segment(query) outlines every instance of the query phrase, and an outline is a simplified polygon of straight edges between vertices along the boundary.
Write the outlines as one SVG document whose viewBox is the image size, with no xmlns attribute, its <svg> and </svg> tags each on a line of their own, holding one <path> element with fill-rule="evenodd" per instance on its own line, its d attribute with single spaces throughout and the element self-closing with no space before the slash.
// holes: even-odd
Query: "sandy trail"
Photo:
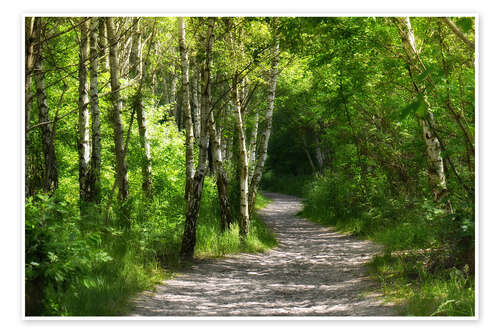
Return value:
<svg viewBox="0 0 500 333">
<path fill-rule="evenodd" d="M 155 293 L 147 292 L 141 294 L 134 300 L 135 308 L 131 316 L 385 316 L 396 315 L 394 308 L 381 302 L 376 295 L 369 293 L 373 283 L 366 275 L 365 262 L 382 249 L 372 242 L 359 240 L 334 232 L 330 229 L 296 216 L 302 207 L 300 198 L 274 193 L 264 193 L 273 200 L 267 207 L 258 212 L 276 235 L 279 245 L 272 250 L 262 254 L 242 254 L 219 259 L 201 260 L 181 275 L 158 286 Z"/>
</svg>

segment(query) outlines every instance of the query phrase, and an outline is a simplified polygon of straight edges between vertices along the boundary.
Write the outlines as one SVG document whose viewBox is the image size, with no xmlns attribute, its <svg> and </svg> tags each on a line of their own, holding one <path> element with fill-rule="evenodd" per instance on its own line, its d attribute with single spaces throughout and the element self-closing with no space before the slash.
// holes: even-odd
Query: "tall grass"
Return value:
<svg viewBox="0 0 500 333">
<path fill-rule="evenodd" d="M 123 228 L 117 206 L 112 208 L 109 224 L 98 208 L 89 210 L 89 214 L 80 218 L 77 207 L 56 195 L 52 198 L 44 197 L 34 203 L 31 199 L 26 206 L 26 285 L 27 315 L 64 316 L 105 316 L 126 315 L 131 309 L 131 298 L 141 290 L 152 289 L 159 282 L 173 275 L 180 266 L 179 251 L 182 238 L 184 219 L 182 192 L 168 187 L 152 201 L 139 199 L 129 202 L 131 228 Z M 240 245 L 237 223 L 222 235 L 220 231 L 217 210 L 217 194 L 214 182 L 207 177 L 199 215 L 195 257 L 218 257 L 228 254 L 242 252 L 261 252 L 276 245 L 276 240 L 263 222 L 257 218 L 252 219 L 247 243 Z M 258 206 L 265 204 L 265 199 L 259 194 Z"/>
</svg>

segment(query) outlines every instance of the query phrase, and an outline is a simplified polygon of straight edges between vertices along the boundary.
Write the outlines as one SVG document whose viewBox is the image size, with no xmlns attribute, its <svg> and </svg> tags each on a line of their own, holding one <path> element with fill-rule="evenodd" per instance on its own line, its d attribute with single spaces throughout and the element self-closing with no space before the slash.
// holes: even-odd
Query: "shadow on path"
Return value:
<svg viewBox="0 0 500 333">
<path fill-rule="evenodd" d="M 258 213 L 276 235 L 280 245 L 264 254 L 241 254 L 220 259 L 203 260 L 181 275 L 160 285 L 154 293 L 148 292 L 143 293 L 134 300 L 135 308 L 132 316 L 385 316 L 396 315 L 392 306 L 384 304 L 373 294 L 366 293 L 373 283 L 366 275 L 364 265 L 376 253 L 381 251 L 381 247 L 369 241 L 359 240 L 334 232 L 330 229 L 296 216 L 302 207 L 300 198 L 274 193 L 264 193 L 274 201 Z"/>
</svg>

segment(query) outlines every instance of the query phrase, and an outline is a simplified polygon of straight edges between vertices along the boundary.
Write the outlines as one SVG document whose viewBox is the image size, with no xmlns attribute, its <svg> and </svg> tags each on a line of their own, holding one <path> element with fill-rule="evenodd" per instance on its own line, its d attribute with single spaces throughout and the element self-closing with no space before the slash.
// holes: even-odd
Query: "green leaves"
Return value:
<svg viewBox="0 0 500 333">
<path fill-rule="evenodd" d="M 474 22 L 473 23 L 474 18 L 470 17 L 460 17 L 462 18 L 458 18 L 456 22 L 457 26 L 459 26 L 464 33 L 466 33 L 472 30 Z"/>
<path fill-rule="evenodd" d="M 412 114 L 416 115 L 419 119 L 425 117 L 427 111 L 427 107 L 423 96 L 424 95 L 418 94 L 414 101 L 401 110 L 400 115 L 400 120 L 405 120 L 408 116 L 408 115 Z"/>
</svg>

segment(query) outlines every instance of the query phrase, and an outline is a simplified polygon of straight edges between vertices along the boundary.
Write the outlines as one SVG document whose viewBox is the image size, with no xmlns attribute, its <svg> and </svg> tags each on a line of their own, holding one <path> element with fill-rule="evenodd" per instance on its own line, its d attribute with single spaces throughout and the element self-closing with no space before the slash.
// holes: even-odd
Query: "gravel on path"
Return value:
<svg viewBox="0 0 500 333">
<path fill-rule="evenodd" d="M 275 234 L 279 242 L 278 246 L 271 250 L 261 254 L 240 254 L 226 257 L 222 259 L 206 259 L 196 262 L 190 269 L 171 280 L 164 281 L 154 293 L 144 292 L 134 299 L 135 308 L 131 316 L 386 316 L 397 315 L 394 307 L 381 301 L 380 296 L 370 291 L 374 285 L 374 281 L 367 277 L 365 264 L 383 248 L 370 241 L 357 239 L 334 231 L 330 228 L 313 223 L 296 215 L 302 208 L 301 198 L 275 193 L 264 193 L 273 201 L 258 213 Z"/>
</svg>

